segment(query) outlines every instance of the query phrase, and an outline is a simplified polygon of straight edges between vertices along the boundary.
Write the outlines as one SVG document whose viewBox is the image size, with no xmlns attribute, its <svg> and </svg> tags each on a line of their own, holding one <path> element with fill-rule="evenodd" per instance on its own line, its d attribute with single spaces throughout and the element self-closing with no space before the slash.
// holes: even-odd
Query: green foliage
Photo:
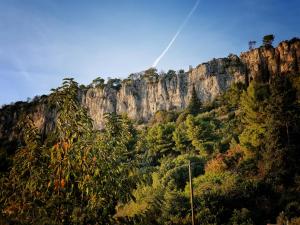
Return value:
<svg viewBox="0 0 300 225">
<path fill-rule="evenodd" d="M 135 177 L 132 172 L 135 166 L 135 161 L 130 158 L 135 140 L 135 132 L 130 122 L 126 118 L 115 115 L 107 115 L 106 130 L 101 133 L 95 133 L 92 129 L 91 119 L 87 116 L 86 110 L 81 107 L 77 99 L 78 88 L 77 83 L 70 79 L 65 79 L 63 86 L 54 90 L 49 99 L 51 104 L 57 111 L 56 125 L 50 143 L 43 143 L 31 119 L 24 120 L 24 130 L 23 134 L 24 147 L 20 148 L 14 158 L 13 165 L 8 175 L 1 180 L 1 201 L 3 216 L 8 221 L 16 223 L 45 224 L 66 224 L 75 223 L 84 224 L 88 223 L 99 224 L 113 224 L 115 209 L 118 202 L 128 201 L 131 197 L 130 191 L 135 185 Z"/>
<path fill-rule="evenodd" d="M 173 133 L 173 137 L 171 138 L 174 140 L 175 144 L 175 148 L 182 153 L 186 153 L 191 151 L 195 148 L 192 146 L 192 142 L 188 136 L 187 131 L 187 127 L 186 123 L 183 122 L 178 125 Z"/>
<path fill-rule="evenodd" d="M 234 109 L 238 108 L 240 102 L 240 98 L 243 91 L 246 88 L 244 83 L 239 82 L 234 84 L 224 93 L 223 98 L 224 104 L 228 106 L 230 108 L 234 108 Z"/>
<path fill-rule="evenodd" d="M 191 142 L 195 149 L 197 151 L 201 154 L 205 156 L 211 154 L 214 148 L 214 140 L 218 138 L 215 132 L 215 131 L 217 127 L 217 121 L 215 121 L 211 118 L 207 117 L 194 117 L 191 115 L 189 115 L 186 120 L 187 136 Z"/>
<path fill-rule="evenodd" d="M 263 38 L 263 45 L 266 46 L 272 46 L 273 40 L 274 42 L 275 36 L 272 34 L 268 34 L 270 35 L 265 35 Z"/>
<path fill-rule="evenodd" d="M 151 125 L 162 123 L 175 122 L 178 116 L 178 113 L 174 111 L 173 111 L 160 110 L 156 112 L 150 122 Z"/>
<path fill-rule="evenodd" d="M 297 104 L 300 104 L 300 74 L 298 75 L 290 75 L 289 77 L 293 87 L 296 92 Z"/>
<path fill-rule="evenodd" d="M 174 189 L 178 189 L 183 190 L 188 180 L 188 169 L 187 171 L 189 161 L 190 161 L 195 164 L 193 167 L 193 175 L 196 176 L 203 173 L 204 171 L 204 159 L 198 156 L 186 154 L 183 154 L 173 159 L 169 159 L 167 158 L 163 160 L 162 160 L 160 168 L 160 173 L 162 177 L 161 180 L 162 185 L 166 186 L 170 186 L 171 185 Z"/>
<path fill-rule="evenodd" d="M 173 111 L 158 111 L 150 122 L 136 129 L 134 123 L 125 116 L 121 116 L 114 113 L 105 115 L 106 124 L 102 131 L 95 131 L 85 109 L 79 103 L 79 87 L 73 79 L 66 79 L 61 87 L 55 89 L 49 97 L 49 106 L 56 115 L 55 128 L 45 138 L 41 136 L 30 116 L 25 116 L 20 124 L 22 145 L 12 157 L 11 167 L 0 174 L 0 203 L 1 219 L 10 224 L 171 224 L 190 224 L 191 220 L 188 163 L 192 162 L 194 201 L 196 224 L 219 224 L 244 225 L 273 223 L 284 224 L 298 224 L 300 215 L 300 155 L 299 150 L 300 142 L 299 79 L 299 75 L 289 75 L 282 77 L 272 77 L 268 83 L 251 82 L 246 91 L 244 84 L 239 83 L 235 84 L 213 102 L 201 105 L 194 87 L 189 107 L 180 113 Z M 143 75 L 152 82 L 159 78 L 156 69 L 151 68 Z M 111 81 L 110 87 L 118 87 L 118 81 Z M 175 71 L 169 71 L 166 76 L 174 76 Z"/>
<path fill-rule="evenodd" d="M 299 117 L 300 113 L 299 106 L 296 102 L 296 93 L 288 79 L 279 77 L 272 80 L 270 87 L 271 94 L 268 100 L 267 106 L 265 108 L 266 117 L 264 123 L 266 128 L 264 144 L 265 148 L 262 156 L 264 161 L 264 168 L 268 177 L 272 182 L 285 183 L 289 183 L 288 180 L 293 179 L 293 174 L 300 169 L 299 165 L 300 159 L 300 155 L 297 149 L 300 143 L 298 139 L 299 133 L 300 135 L 299 128 L 300 122 Z"/>
<path fill-rule="evenodd" d="M 169 155 L 174 155 L 178 154 L 174 148 L 175 144 L 172 138 L 172 135 L 175 129 L 175 123 L 169 122 L 171 123 L 161 124 L 157 124 L 150 128 L 147 134 L 146 138 L 148 149 L 148 157 L 153 158 L 154 162 L 155 161 L 162 157 Z"/>
<path fill-rule="evenodd" d="M 266 131 L 266 126 L 265 128 L 264 123 L 266 116 L 264 113 L 264 109 L 266 104 L 266 100 L 269 95 L 269 87 L 263 84 L 259 84 L 252 82 L 248 88 L 246 93 L 245 91 L 241 98 L 241 110 L 243 115 L 242 118 L 242 123 L 244 124 L 245 128 L 240 136 L 240 140 L 242 144 L 249 148 L 253 149 L 257 148 L 261 146 L 264 139 L 264 135 Z"/>
<path fill-rule="evenodd" d="M 144 76 L 147 77 L 154 77 L 158 76 L 157 69 L 155 68 L 149 68 L 149 69 L 145 71 Z"/>
<path fill-rule="evenodd" d="M 205 165 L 205 174 L 194 174 L 194 187 L 196 220 L 204 224 L 262 224 L 271 221 L 275 221 L 279 209 L 286 209 L 292 199 L 297 199 L 288 193 L 295 193 L 295 188 L 283 196 L 283 185 L 289 186 L 295 181 L 300 158 L 296 149 L 299 144 L 295 137 L 299 135 L 298 123 L 299 114 L 295 92 L 289 83 L 288 79 L 274 80 L 269 83 L 256 83 L 252 82 L 246 92 L 243 84 L 237 84 L 233 86 L 212 106 L 204 107 L 194 116 L 184 110 L 176 122 L 176 126 L 172 133 L 172 140 L 169 135 L 162 138 L 181 154 L 188 153 L 200 154 L 210 160 Z M 183 167 L 173 166 L 175 155 L 170 154 L 166 157 L 160 156 L 159 166 L 152 174 L 152 182 L 137 188 L 135 193 L 142 193 L 142 197 L 137 197 L 137 201 L 124 206 L 128 212 L 134 210 L 134 215 L 130 213 L 130 218 L 137 218 L 144 224 L 190 224 L 189 201 L 189 186 L 185 185 L 187 173 Z M 156 124 L 150 127 L 146 133 L 154 133 L 161 129 L 167 131 L 163 124 Z M 153 136 L 152 140 L 153 146 L 160 146 L 155 140 L 160 140 L 162 136 Z M 146 204 L 142 199 L 152 196 Z M 293 217 L 297 220 L 297 215 L 295 212 L 289 219 Z"/>
<path fill-rule="evenodd" d="M 170 79 L 176 76 L 176 71 L 172 70 L 169 70 L 166 75 L 167 78 Z"/>
<path fill-rule="evenodd" d="M 296 149 L 300 142 L 295 137 L 299 135 L 299 108 L 296 102 L 296 95 L 288 79 L 278 77 L 271 81 L 270 85 L 252 83 L 242 97 L 241 107 L 243 112 L 243 122 L 245 126 L 244 130 L 240 136 L 241 143 L 245 146 L 255 151 L 258 157 L 262 159 L 260 166 L 261 176 L 266 177 L 271 182 L 282 183 L 284 178 L 286 183 L 288 178 L 294 172 L 299 170 L 297 161 L 299 154 Z"/>
<path fill-rule="evenodd" d="M 105 84 L 105 80 L 103 78 L 99 77 L 95 78 L 92 82 L 93 86 L 97 88 L 104 88 Z"/>
<path fill-rule="evenodd" d="M 192 89 L 191 97 L 190 101 L 185 111 L 189 114 L 196 115 L 199 113 L 200 113 L 201 107 L 201 103 L 197 96 L 197 95 L 194 85 Z"/>
<path fill-rule="evenodd" d="M 27 116 L 20 124 L 23 128 L 23 137 L 25 144 L 25 146 L 19 149 L 13 157 L 13 166 L 7 175 L 7 176 L 1 178 L 1 199 L 0 197 L 2 216 L 8 221 L 12 223 L 19 223 L 17 222 L 29 223 L 33 222 L 37 223 L 42 220 L 42 218 L 46 216 L 46 209 L 42 206 L 45 205 L 47 200 L 45 196 L 47 188 L 47 181 L 48 171 L 45 171 L 46 163 L 48 161 L 47 157 L 43 154 L 45 150 L 41 145 L 41 140 L 37 130 L 34 126 L 33 121 Z"/>
<path fill-rule="evenodd" d="M 147 81 L 152 82 L 157 82 L 159 77 L 158 72 L 157 74 L 157 69 L 155 68 L 150 68 L 144 72 L 143 79 L 144 77 Z"/>
<path fill-rule="evenodd" d="M 238 139 L 238 135 L 242 132 L 242 128 L 240 125 L 240 117 L 236 116 L 234 111 L 229 113 L 226 110 L 224 113 L 221 107 L 216 109 L 211 112 L 204 112 L 195 117 L 188 114 L 182 113 L 178 118 L 176 122 L 177 126 L 173 134 L 173 139 L 175 142 L 175 148 L 181 152 L 186 152 L 195 151 L 199 152 L 204 155 L 209 155 L 214 152 L 223 152 L 227 150 L 231 141 L 234 140 L 234 141 Z M 220 113 L 219 117 L 216 116 Z"/>
<path fill-rule="evenodd" d="M 234 210 L 231 218 L 230 219 L 230 223 L 228 224 L 237 225 L 252 225 L 254 224 L 251 218 L 251 214 L 249 210 L 245 208 L 240 209 L 242 210 Z"/>
<path fill-rule="evenodd" d="M 11 161 L 8 155 L 7 151 L 4 147 L 0 147 L 0 174 L 5 173 L 5 172 L 9 166 L 10 165 Z"/>
<path fill-rule="evenodd" d="M 180 74 L 184 74 L 186 72 L 182 69 L 181 69 L 177 72 Z"/>
<path fill-rule="evenodd" d="M 238 176 L 230 172 L 220 172 L 216 173 L 215 172 L 211 173 L 206 173 L 205 175 L 198 177 L 194 179 L 195 191 L 194 190 L 195 196 L 200 195 L 205 195 L 207 192 L 212 193 L 225 194 L 237 188 L 238 180 Z"/>
<path fill-rule="evenodd" d="M 107 84 L 108 87 L 111 88 L 112 88 L 118 91 L 119 89 L 120 91 L 121 85 L 122 87 L 121 80 L 119 79 L 108 79 Z"/>
<path fill-rule="evenodd" d="M 184 188 L 188 180 L 188 162 L 191 161 L 194 163 L 193 170 L 193 174 L 196 176 L 203 174 L 204 160 L 198 156 L 188 155 L 181 155 L 175 158 L 165 158 L 162 161 L 160 166 L 151 175 L 151 181 L 143 184 L 139 184 L 133 192 L 135 200 L 123 205 L 118 208 L 117 216 L 128 217 L 132 219 L 132 220 L 137 219 L 143 223 L 141 224 L 190 224 L 190 218 L 186 216 L 189 210 L 189 201 L 188 197 L 184 191 Z"/>
</svg>

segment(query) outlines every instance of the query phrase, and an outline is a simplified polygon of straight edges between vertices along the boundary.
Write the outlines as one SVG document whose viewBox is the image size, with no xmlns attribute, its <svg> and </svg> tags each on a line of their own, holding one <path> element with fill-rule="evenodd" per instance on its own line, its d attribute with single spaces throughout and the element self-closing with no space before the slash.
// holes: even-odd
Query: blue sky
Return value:
<svg viewBox="0 0 300 225">
<path fill-rule="evenodd" d="M 48 93 L 50 89 L 59 85 L 64 77 L 73 77 L 80 83 L 89 84 L 96 76 L 124 78 L 131 73 L 141 71 L 150 67 L 156 59 L 167 46 L 179 27 L 195 4 L 196 0 L 71 0 L 0 0 L 0 105 Z M 225 57 L 230 53 L 239 54 L 247 49 L 249 40 L 256 40 L 260 45 L 262 37 L 266 34 L 273 33 L 276 37 L 275 45 L 282 40 L 300 36 L 300 0 L 200 0 L 198 7 L 169 50 L 158 64 L 158 70 L 179 69 L 187 69 L 190 65 L 195 66 L 212 58 Z"/>
</svg>

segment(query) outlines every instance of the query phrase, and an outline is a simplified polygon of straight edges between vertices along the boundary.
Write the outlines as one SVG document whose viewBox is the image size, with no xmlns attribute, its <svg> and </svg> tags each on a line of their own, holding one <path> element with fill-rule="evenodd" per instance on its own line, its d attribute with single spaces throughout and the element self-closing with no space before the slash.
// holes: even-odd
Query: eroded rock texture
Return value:
<svg viewBox="0 0 300 225">
<path fill-rule="evenodd" d="M 167 75 L 155 77 L 143 77 L 136 79 L 127 80 L 123 82 L 121 87 L 118 91 L 113 88 L 95 88 L 89 89 L 86 93 L 82 95 L 82 104 L 87 107 L 91 117 L 94 121 L 96 129 L 103 127 L 103 115 L 108 112 L 115 112 L 119 114 L 126 113 L 130 118 L 141 121 L 147 121 L 156 111 L 161 110 L 184 109 L 187 105 L 191 96 L 192 87 L 194 86 L 201 101 L 210 101 L 229 87 L 234 82 L 240 81 L 244 83 L 245 75 L 245 68 L 238 57 L 233 54 L 226 58 L 217 59 L 201 64 L 187 73 L 178 73 L 172 76 Z"/>
<path fill-rule="evenodd" d="M 137 78 L 131 78 L 123 80 L 119 89 L 113 87 L 91 88 L 80 91 L 79 97 L 83 105 L 87 108 L 90 115 L 94 121 L 94 125 L 96 129 L 101 129 L 103 125 L 104 114 L 108 112 L 124 113 L 134 120 L 147 121 L 156 111 L 161 110 L 184 109 L 187 105 L 191 96 L 192 87 L 194 86 L 199 98 L 203 102 L 211 100 L 224 91 L 234 82 L 248 82 L 253 79 L 258 80 L 267 81 L 271 76 L 282 75 L 289 73 L 299 74 L 300 62 L 300 39 L 291 39 L 293 40 L 281 42 L 276 48 L 270 47 L 262 47 L 242 53 L 239 57 L 235 55 L 230 55 L 226 58 L 214 59 L 206 63 L 202 63 L 195 68 L 186 73 L 178 73 L 171 76 L 167 75 L 151 77 L 142 76 Z M 0 141 L 12 139 L 12 136 L 17 136 L 16 125 L 23 112 L 32 114 L 36 125 L 41 131 L 46 132 L 53 127 L 54 113 L 46 110 L 44 100 L 35 104 L 29 103 L 20 103 L 2 108 L 0 111 Z M 30 106 L 25 104 L 33 104 Z"/>
</svg>

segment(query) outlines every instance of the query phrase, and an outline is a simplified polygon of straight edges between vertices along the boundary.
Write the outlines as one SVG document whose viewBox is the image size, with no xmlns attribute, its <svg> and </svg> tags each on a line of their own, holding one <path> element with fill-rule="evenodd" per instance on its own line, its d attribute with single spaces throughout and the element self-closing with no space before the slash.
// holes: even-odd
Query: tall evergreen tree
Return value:
<svg viewBox="0 0 300 225">
<path fill-rule="evenodd" d="M 268 85 L 259 83 L 252 82 L 249 86 L 246 92 L 243 93 L 241 99 L 241 108 L 242 122 L 244 129 L 242 133 L 239 137 L 241 143 L 245 146 L 253 150 L 260 150 L 262 146 L 264 139 L 266 128 L 264 124 L 266 116 L 265 111 L 266 101 L 269 95 L 269 89 Z"/>
<path fill-rule="evenodd" d="M 299 144 L 298 136 L 300 135 L 299 130 L 299 106 L 298 106 L 295 92 L 288 78 L 278 76 L 271 80 L 269 84 L 265 84 L 251 83 L 247 91 L 243 95 L 241 101 L 242 117 L 242 121 L 245 127 L 239 139 L 243 145 L 255 151 L 260 162 L 259 164 L 261 176 L 267 178 L 270 182 L 281 183 L 287 183 L 288 179 L 292 180 L 297 171 L 299 171 L 299 152 L 298 148 Z"/>
<path fill-rule="evenodd" d="M 186 112 L 189 114 L 196 115 L 201 112 L 201 102 L 198 97 L 197 94 L 195 87 L 193 86 L 191 94 L 191 98 L 189 103 L 186 109 Z"/>
<path fill-rule="evenodd" d="M 277 77 L 271 81 L 270 88 L 271 95 L 265 108 L 266 113 L 265 120 L 265 125 L 266 129 L 265 136 L 265 150 L 263 154 L 263 162 L 265 162 L 265 169 L 268 177 L 273 182 L 284 184 L 289 184 L 293 179 L 298 170 L 299 173 L 300 153 L 299 149 L 300 125 L 299 117 L 300 113 L 299 106 L 296 101 L 296 93 L 287 77 Z"/>
</svg>

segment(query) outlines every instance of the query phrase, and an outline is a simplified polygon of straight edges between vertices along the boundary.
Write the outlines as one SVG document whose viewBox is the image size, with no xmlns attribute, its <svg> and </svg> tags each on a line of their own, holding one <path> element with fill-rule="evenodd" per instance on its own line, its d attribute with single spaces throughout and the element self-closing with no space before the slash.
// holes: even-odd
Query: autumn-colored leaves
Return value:
<svg viewBox="0 0 300 225">
<path fill-rule="evenodd" d="M 128 151 L 128 147 L 132 137 L 130 132 L 134 133 L 128 126 L 128 122 L 116 115 L 108 117 L 106 132 L 95 132 L 92 128 L 91 121 L 86 112 L 79 104 L 77 96 L 78 86 L 71 79 L 67 79 L 61 88 L 56 89 L 49 97 L 50 106 L 57 110 L 55 128 L 49 133 L 45 139 L 41 139 L 38 131 L 33 131 L 34 127 L 25 126 L 24 145 L 14 157 L 12 168 L 0 189 L 4 197 L 0 199 L 0 211 L 4 212 L 5 218 L 10 219 L 18 224 L 42 224 L 49 220 L 53 224 L 105 224 L 112 219 L 118 199 L 126 199 L 130 197 L 130 191 L 134 186 L 129 173 L 134 164 L 121 163 L 127 160 L 123 157 Z M 21 207 L 11 208 L 19 203 L 30 206 L 27 208 Z"/>
<path fill-rule="evenodd" d="M 65 151 L 66 151 L 71 147 L 71 143 L 70 145 L 69 141 L 65 140 L 66 141 L 57 142 L 59 143 L 54 144 L 53 148 L 56 150 L 59 150 L 57 149 L 61 148 Z"/>
<path fill-rule="evenodd" d="M 63 188 L 61 189 L 65 188 L 66 183 L 65 179 L 60 179 L 62 180 L 56 179 L 54 181 L 54 189 L 57 190 L 60 188 Z M 48 188 L 51 187 L 52 182 L 50 180 L 48 183 Z"/>
<path fill-rule="evenodd" d="M 62 190 L 65 186 L 65 179 L 61 179 L 61 180 L 56 179 L 54 182 L 55 189 L 62 188 Z"/>
<path fill-rule="evenodd" d="M 48 188 L 51 187 L 52 183 L 54 186 L 54 190 L 58 190 L 63 189 L 65 188 L 67 183 L 67 179 L 63 178 L 65 174 L 62 168 L 62 166 L 67 160 L 67 152 L 70 150 L 71 146 L 70 141 L 66 140 L 62 140 L 64 141 L 60 141 L 54 144 L 52 149 L 54 150 L 51 155 L 51 160 L 56 164 L 55 162 L 57 162 L 59 166 L 57 168 L 56 166 L 56 171 L 55 176 L 58 176 L 58 178 L 55 178 L 53 182 L 51 181 L 49 181 L 48 186 Z"/>
</svg>

